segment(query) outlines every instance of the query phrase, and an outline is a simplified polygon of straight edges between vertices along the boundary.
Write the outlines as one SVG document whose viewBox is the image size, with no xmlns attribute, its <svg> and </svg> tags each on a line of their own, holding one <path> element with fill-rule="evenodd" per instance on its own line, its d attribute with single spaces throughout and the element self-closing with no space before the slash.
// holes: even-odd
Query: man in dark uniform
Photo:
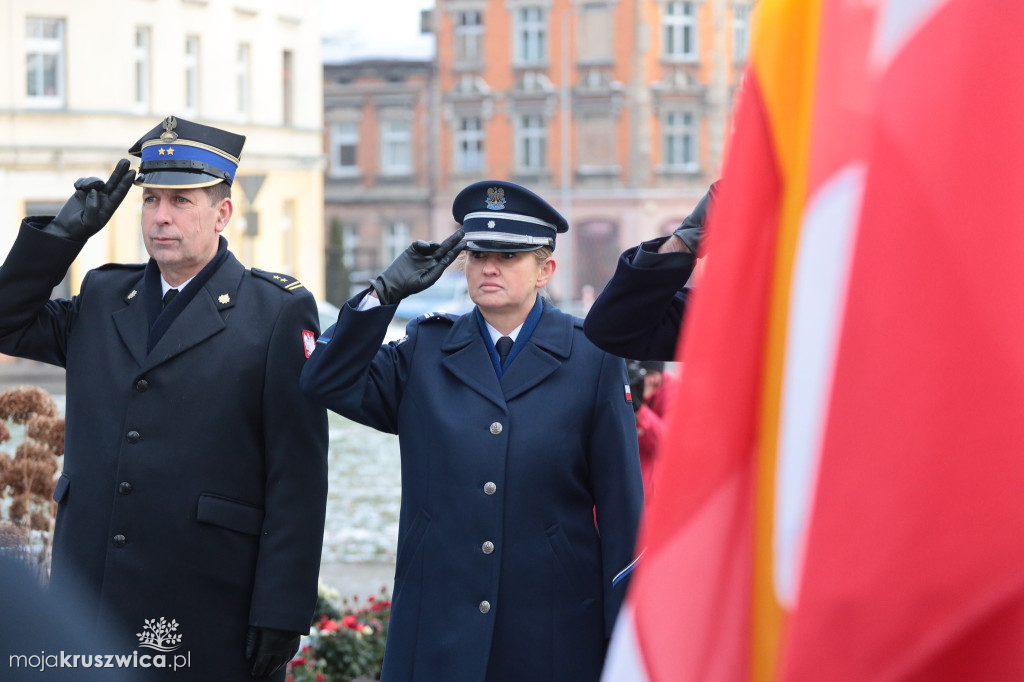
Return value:
<svg viewBox="0 0 1024 682">
<path fill-rule="evenodd" d="M 107 265 L 88 272 L 78 295 L 69 300 L 46 300 L 89 238 L 103 227 L 129 191 L 134 174 L 122 159 L 107 182 L 83 178 L 56 217 L 27 217 L 0 273 L 0 352 L 66 367 L 66 456 L 53 498 L 58 502 L 51 581 L 54 586 L 73 581 L 85 588 L 85 608 L 95 619 L 110 620 L 132 633 L 113 654 L 164 654 L 168 668 L 138 668 L 135 679 L 240 680 L 284 676 L 283 668 L 308 628 L 316 598 L 326 499 L 326 413 L 301 395 L 297 380 L 319 328 L 313 297 L 293 278 L 242 267 L 220 235 L 233 212 L 230 190 L 245 137 L 170 116 L 135 144 L 129 153 L 142 157 L 136 184 L 143 188 L 142 233 L 150 259 L 146 265 Z"/>
<path fill-rule="evenodd" d="M 673 360 L 686 307 L 691 291 L 686 285 L 693 271 L 708 209 L 715 199 L 718 182 L 714 182 L 690 214 L 670 236 L 644 242 L 621 254 L 615 273 L 588 312 L 584 325 L 585 334 L 597 347 L 621 357 L 643 360 Z"/>
</svg>

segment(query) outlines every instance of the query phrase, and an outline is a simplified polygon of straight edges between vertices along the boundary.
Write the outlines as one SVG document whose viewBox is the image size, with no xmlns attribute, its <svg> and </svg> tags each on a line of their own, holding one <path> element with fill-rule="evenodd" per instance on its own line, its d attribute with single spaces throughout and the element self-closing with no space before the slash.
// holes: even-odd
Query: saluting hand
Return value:
<svg viewBox="0 0 1024 682">
<path fill-rule="evenodd" d="M 718 181 L 715 181 L 691 213 L 673 232 L 673 236 L 679 239 L 691 253 L 696 254 L 703 235 L 707 211 L 710 205 L 714 202 L 717 190 Z M 672 241 L 671 237 L 660 251 L 668 251 L 683 250 L 667 245 Z"/>
<path fill-rule="evenodd" d="M 464 232 L 461 228 L 440 243 L 435 242 L 417 241 L 412 244 L 390 265 L 370 283 L 382 304 L 394 304 L 406 297 L 424 290 L 437 281 L 448 266 L 464 248 Z"/>
<path fill-rule="evenodd" d="M 64 203 L 57 216 L 42 230 L 62 237 L 83 242 L 103 228 L 128 193 L 135 175 L 127 159 L 121 159 L 106 182 L 94 177 L 81 178 L 75 182 L 75 193 Z"/>
</svg>

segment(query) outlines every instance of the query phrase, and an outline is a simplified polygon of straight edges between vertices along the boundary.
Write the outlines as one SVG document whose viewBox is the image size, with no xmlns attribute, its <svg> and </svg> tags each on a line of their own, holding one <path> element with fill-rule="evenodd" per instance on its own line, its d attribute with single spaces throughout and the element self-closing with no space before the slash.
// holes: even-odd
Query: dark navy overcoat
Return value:
<svg viewBox="0 0 1024 682">
<path fill-rule="evenodd" d="M 621 254 L 614 274 L 588 311 L 584 325 L 586 335 L 598 347 L 623 358 L 643 360 L 674 360 L 681 328 L 691 290 L 685 286 L 693 270 L 695 261 L 693 254 L 680 252 L 656 254 L 657 247 L 666 240 L 662 237 L 632 248 Z"/>
<path fill-rule="evenodd" d="M 145 619 L 173 619 L 182 638 L 176 653 L 189 653 L 189 666 L 165 677 L 175 680 L 248 680 L 250 666 L 243 657 L 248 624 L 306 633 L 316 599 L 326 497 L 326 411 L 301 395 L 297 377 L 306 358 L 302 331 L 318 331 L 313 296 L 290 281 L 247 270 L 231 254 L 183 309 L 151 352 L 147 351 L 146 283 L 143 266 L 105 266 L 87 273 L 78 295 L 70 300 L 47 300 L 83 246 L 24 225 L 0 272 L 0 352 L 66 367 L 66 455 L 54 496 L 59 503 L 52 566 L 52 583 L 76 582 L 84 588 L 85 610 L 114 619 L 128 629 L 120 651 L 94 653 L 159 653 L 140 646 Z M 138 669 L 135 679 L 163 679 L 154 668 Z"/>
<path fill-rule="evenodd" d="M 410 322 L 405 339 L 381 346 L 396 306 L 356 311 L 358 297 L 344 305 L 337 324 L 325 332 L 302 374 L 302 388 L 315 400 L 356 421 L 400 436 L 402 499 L 393 608 L 382 679 L 386 681 L 509 682 L 583 681 L 598 680 L 608 638 L 622 600 L 626 581 L 615 579 L 630 568 L 642 502 L 642 488 L 632 407 L 625 394 L 625 363 L 595 348 L 583 335 L 580 321 L 544 302 L 539 324 L 499 380 L 475 316 L 428 316 Z"/>
</svg>

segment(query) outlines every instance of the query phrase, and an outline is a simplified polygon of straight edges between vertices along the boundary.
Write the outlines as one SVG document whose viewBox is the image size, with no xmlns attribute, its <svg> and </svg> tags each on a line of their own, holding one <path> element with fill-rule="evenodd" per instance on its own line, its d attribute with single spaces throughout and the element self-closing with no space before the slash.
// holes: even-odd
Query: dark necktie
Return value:
<svg viewBox="0 0 1024 682">
<path fill-rule="evenodd" d="M 176 289 L 172 288 L 167 290 L 162 299 L 164 309 L 174 298 L 180 292 Z"/>
<path fill-rule="evenodd" d="M 513 341 L 510 337 L 504 336 L 496 340 L 495 347 L 499 355 L 500 365 L 503 367 L 513 345 Z"/>
</svg>

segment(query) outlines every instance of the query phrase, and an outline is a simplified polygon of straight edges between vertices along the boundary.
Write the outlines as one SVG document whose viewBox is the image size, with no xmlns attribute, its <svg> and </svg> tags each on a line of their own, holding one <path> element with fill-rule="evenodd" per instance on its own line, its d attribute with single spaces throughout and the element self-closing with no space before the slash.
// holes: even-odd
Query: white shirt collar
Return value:
<svg viewBox="0 0 1024 682">
<path fill-rule="evenodd" d="M 485 321 L 485 324 L 492 341 L 492 344 L 496 344 L 497 340 L 506 335 L 502 334 L 491 325 Z M 513 330 L 507 335 L 515 342 L 523 326 L 523 323 Z"/>
<path fill-rule="evenodd" d="M 194 278 L 194 276 L 190 278 L 181 284 L 177 286 L 171 286 L 164 278 L 162 273 L 160 277 L 162 289 L 162 295 L 166 294 L 168 290 L 173 288 L 178 290 L 179 294 Z"/>
</svg>

